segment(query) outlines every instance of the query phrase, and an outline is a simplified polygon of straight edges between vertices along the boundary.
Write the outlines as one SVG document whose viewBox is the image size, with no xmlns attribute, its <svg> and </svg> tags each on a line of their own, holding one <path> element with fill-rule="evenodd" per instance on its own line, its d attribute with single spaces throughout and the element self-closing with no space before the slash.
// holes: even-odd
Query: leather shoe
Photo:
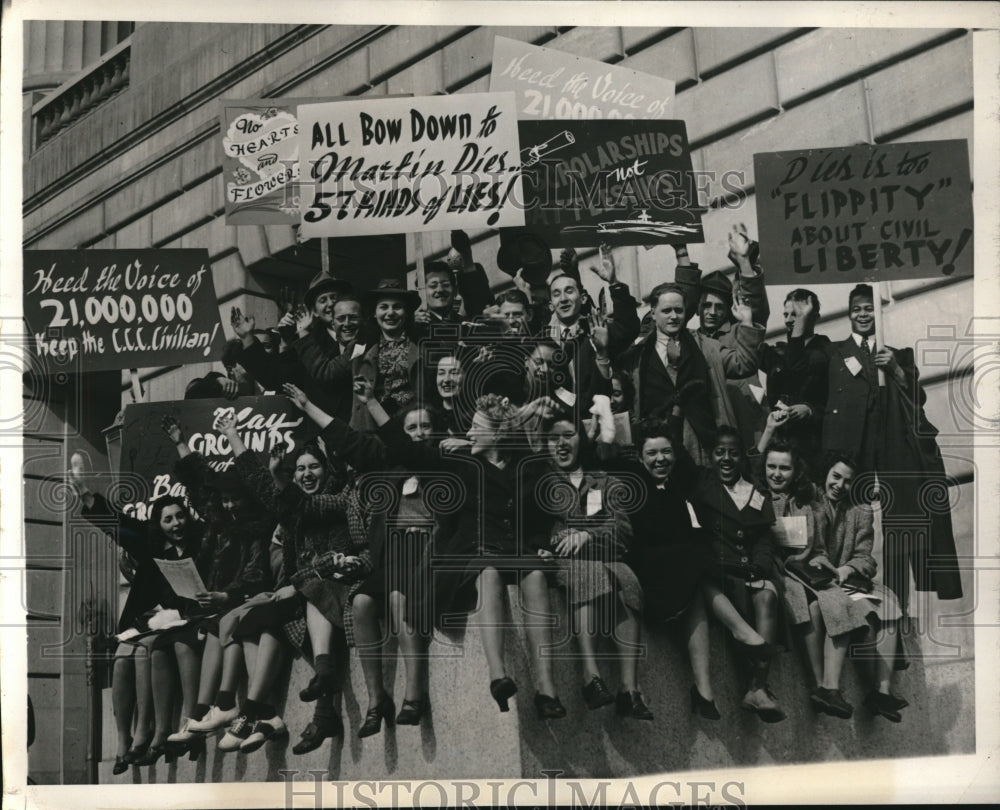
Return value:
<svg viewBox="0 0 1000 810">
<path fill-rule="evenodd" d="M 320 747 L 325 739 L 338 737 L 343 734 L 343 725 L 339 716 L 335 715 L 331 718 L 311 721 L 303 732 L 301 738 L 292 749 L 293 753 L 297 755 L 305 754 L 313 751 Z"/>
<path fill-rule="evenodd" d="M 611 694 L 601 676 L 594 676 L 590 682 L 584 686 L 582 690 L 585 703 L 588 709 L 592 710 L 597 709 L 615 702 L 615 698 Z"/>
<path fill-rule="evenodd" d="M 901 715 L 891 695 L 884 694 L 873 690 L 865 699 L 864 704 L 872 714 L 884 717 L 891 722 L 897 723 L 901 722 Z"/>
<path fill-rule="evenodd" d="M 629 717 L 635 719 L 651 721 L 654 719 L 653 714 L 645 703 L 639 691 L 623 691 L 618 693 L 615 701 L 618 716 Z"/>
<path fill-rule="evenodd" d="M 853 714 L 853 706 L 844 699 L 840 690 L 817 687 L 810 695 L 810 699 L 816 709 L 823 713 L 844 719 L 850 719 Z"/>
<path fill-rule="evenodd" d="M 742 700 L 741 707 L 745 710 L 756 713 L 763 722 L 772 723 L 783 721 L 786 717 L 785 713 L 779 707 L 772 692 L 766 687 L 750 688 Z"/>
<path fill-rule="evenodd" d="M 539 719 L 560 719 L 566 717 L 566 709 L 562 704 L 558 697 L 549 696 L 537 692 L 534 699 L 536 709 Z"/>
</svg>

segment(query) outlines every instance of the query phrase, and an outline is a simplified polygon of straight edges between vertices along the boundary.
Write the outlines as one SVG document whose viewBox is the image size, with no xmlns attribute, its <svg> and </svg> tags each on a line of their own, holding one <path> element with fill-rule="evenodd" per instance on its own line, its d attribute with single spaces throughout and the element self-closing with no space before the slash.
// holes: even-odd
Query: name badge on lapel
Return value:
<svg viewBox="0 0 1000 810">
<path fill-rule="evenodd" d="M 853 376 L 857 376 L 862 370 L 862 366 L 856 357 L 847 357 L 844 361 L 847 368 L 852 375 Z"/>
<path fill-rule="evenodd" d="M 760 511 L 764 504 L 764 496 L 758 491 L 755 490 L 749 502 L 749 506 L 755 510 Z"/>
<path fill-rule="evenodd" d="M 364 355 L 366 351 L 366 345 L 362 344 L 355 344 L 354 348 L 351 355 L 350 360 L 356 359 Z"/>
<path fill-rule="evenodd" d="M 586 501 L 586 515 L 591 516 L 596 514 L 602 510 L 602 492 L 598 489 L 592 489 L 587 492 Z"/>
</svg>

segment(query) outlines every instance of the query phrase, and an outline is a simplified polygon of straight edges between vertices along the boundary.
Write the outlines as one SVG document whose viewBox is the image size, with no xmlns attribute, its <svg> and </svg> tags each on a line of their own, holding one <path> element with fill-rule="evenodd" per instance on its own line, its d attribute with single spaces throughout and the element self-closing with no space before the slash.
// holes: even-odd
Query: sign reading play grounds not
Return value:
<svg viewBox="0 0 1000 810">
<path fill-rule="evenodd" d="M 157 250 L 113 250 L 23 251 L 23 297 L 24 315 L 39 355 L 79 357 L 84 372 L 205 362 L 221 357 L 225 341 L 206 249 L 165 249 Z"/>
<path fill-rule="evenodd" d="M 161 426 L 164 416 L 170 416 L 178 421 L 192 451 L 201 454 L 210 468 L 219 473 L 232 468 L 235 459 L 228 439 L 213 428 L 216 419 L 227 412 L 234 415 L 237 431 L 246 447 L 262 465 L 267 465 L 270 451 L 281 445 L 291 452 L 316 436 L 317 428 L 284 396 L 260 396 L 235 399 L 201 399 L 128 404 L 123 415 L 123 435 L 120 471 L 124 481 L 131 475 L 145 482 L 146 488 L 132 486 L 120 488 L 126 502 L 117 504 L 125 513 L 145 520 L 154 499 L 166 495 L 185 496 L 185 491 L 174 475 L 174 468 L 179 457 L 175 448 Z"/>
<path fill-rule="evenodd" d="M 307 237 L 400 233 L 469 228 L 520 226 L 525 224 L 521 201 L 517 125 L 513 93 L 482 93 L 465 95 L 366 100 L 299 105 L 302 234 Z"/>
<path fill-rule="evenodd" d="M 514 91 L 517 96 L 517 115 L 520 120 L 543 119 L 670 119 L 675 86 L 670 80 L 622 67 L 503 37 L 495 37 L 490 87 L 491 91 Z"/>
<path fill-rule="evenodd" d="M 758 222 L 762 259 L 771 283 L 786 284 L 845 283 L 940 277 L 973 276 L 973 216 L 967 140 L 950 140 L 755 154 L 754 159 Z"/>
</svg>

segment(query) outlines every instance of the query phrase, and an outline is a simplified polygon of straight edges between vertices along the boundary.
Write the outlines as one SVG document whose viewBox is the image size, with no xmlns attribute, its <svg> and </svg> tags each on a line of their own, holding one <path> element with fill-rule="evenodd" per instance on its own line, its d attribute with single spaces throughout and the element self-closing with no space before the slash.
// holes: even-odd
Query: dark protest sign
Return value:
<svg viewBox="0 0 1000 810">
<path fill-rule="evenodd" d="M 577 246 L 695 243 L 704 241 L 692 166 L 684 122 L 655 120 L 596 120 L 592 121 L 523 121 L 519 123 L 527 227 L 553 244 Z"/>
<path fill-rule="evenodd" d="M 781 284 L 847 283 L 902 279 L 972 276 L 973 272 L 973 217 L 967 141 L 950 140 L 758 154 L 754 156 L 758 224 L 763 262 L 771 282 Z"/>
<path fill-rule="evenodd" d="M 491 91 L 514 91 L 517 95 L 517 116 L 519 120 L 540 119 L 665 119 L 670 117 L 675 86 L 672 81 L 630 69 L 499 36 L 494 38 L 494 52 L 490 84 Z"/>
<path fill-rule="evenodd" d="M 516 118 L 513 93 L 482 93 L 412 98 L 380 98 L 299 106 L 301 181 L 310 191 L 300 196 L 303 237 L 364 235 L 524 225 L 523 211 L 513 200 L 521 199 Z"/>
<path fill-rule="evenodd" d="M 79 358 L 84 372 L 205 362 L 221 357 L 225 341 L 206 249 L 146 250 L 23 251 L 24 315 L 37 350 L 42 356 L 57 355 Z"/>
<path fill-rule="evenodd" d="M 228 438 L 212 429 L 216 418 L 228 412 L 235 413 L 237 431 L 247 448 L 266 466 L 271 449 L 282 444 L 291 452 L 316 436 L 316 426 L 284 396 L 260 396 L 235 399 L 205 399 L 129 404 L 123 413 L 123 433 L 120 469 L 124 502 L 117 505 L 127 513 L 144 520 L 154 499 L 166 495 L 185 496 L 185 491 L 174 475 L 174 467 L 180 456 L 161 426 L 163 417 L 169 415 L 177 420 L 191 450 L 202 455 L 210 467 L 219 472 L 232 468 L 234 460 Z"/>
</svg>

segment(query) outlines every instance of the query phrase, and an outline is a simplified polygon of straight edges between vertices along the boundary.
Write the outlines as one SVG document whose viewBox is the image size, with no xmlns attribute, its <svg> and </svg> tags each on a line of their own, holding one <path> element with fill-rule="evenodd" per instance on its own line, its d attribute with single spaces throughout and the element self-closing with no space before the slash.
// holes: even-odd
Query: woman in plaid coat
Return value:
<svg viewBox="0 0 1000 810">
<path fill-rule="evenodd" d="M 227 436 L 233 449 L 237 472 L 265 509 L 281 523 L 284 537 L 283 566 L 274 600 L 303 599 L 303 617 L 284 626 L 291 642 L 302 649 L 307 637 L 316 674 L 299 695 L 304 702 L 320 701 L 312 721 L 293 751 L 301 754 L 315 749 L 327 737 L 342 734 L 342 723 L 332 707 L 346 660 L 345 641 L 351 640 L 350 598 L 371 569 L 366 520 L 354 487 L 334 472 L 324 452 L 312 442 L 289 453 L 293 467 L 290 479 L 276 462 L 270 472 L 246 449 L 235 428 L 235 421 L 231 414 L 219 418 L 217 428 Z M 334 644 L 342 651 L 334 656 Z"/>
</svg>

